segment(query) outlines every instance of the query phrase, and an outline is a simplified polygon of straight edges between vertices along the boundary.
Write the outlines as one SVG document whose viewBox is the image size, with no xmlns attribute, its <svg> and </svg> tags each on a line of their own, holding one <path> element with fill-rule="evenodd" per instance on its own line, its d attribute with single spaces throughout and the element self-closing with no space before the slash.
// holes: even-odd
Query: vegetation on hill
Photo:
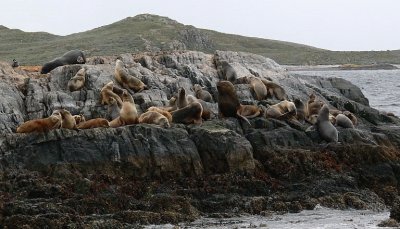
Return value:
<svg viewBox="0 0 400 229">
<path fill-rule="evenodd" d="M 356 64 L 387 63 L 400 64 L 400 50 L 394 51 L 360 52 L 338 52 L 320 49 L 313 47 L 294 43 L 265 39 L 226 34 L 214 31 L 196 28 L 192 26 L 181 24 L 168 18 L 154 15 L 144 14 L 124 19 L 115 23 L 84 32 L 72 34 L 67 36 L 59 36 L 41 32 L 25 32 L 0 26 L 0 61 L 10 61 L 15 58 L 22 64 L 28 65 L 40 65 L 72 49 L 79 49 L 87 51 L 89 56 L 98 55 L 112 55 L 142 51 L 151 51 L 177 49 L 186 49 L 202 51 L 208 53 L 212 53 L 216 50 L 228 50 L 249 52 L 262 55 L 276 60 L 279 64 L 294 65 L 337 64 L 345 64 L 349 63 Z"/>
</svg>

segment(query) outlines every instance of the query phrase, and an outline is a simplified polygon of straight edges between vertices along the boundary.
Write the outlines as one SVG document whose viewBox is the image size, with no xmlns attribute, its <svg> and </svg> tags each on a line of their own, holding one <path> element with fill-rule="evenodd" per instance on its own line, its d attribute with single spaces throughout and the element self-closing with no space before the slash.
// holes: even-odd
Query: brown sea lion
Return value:
<svg viewBox="0 0 400 229">
<path fill-rule="evenodd" d="M 84 122 L 82 122 L 79 124 L 77 126 L 78 129 L 88 129 L 102 127 L 110 127 L 109 121 L 103 118 L 94 118 L 96 119 L 91 119 Z"/>
<path fill-rule="evenodd" d="M 119 127 L 125 125 L 125 124 L 121 119 L 119 116 L 118 117 L 109 122 L 110 127 L 117 128 L 115 127 Z"/>
<path fill-rule="evenodd" d="M 297 111 L 296 107 L 294 103 L 287 100 L 284 100 L 280 102 L 267 108 L 265 116 L 267 117 L 265 118 L 284 119 L 290 119 L 296 116 L 297 112 Z"/>
<path fill-rule="evenodd" d="M 255 105 L 242 105 L 239 111 L 240 114 L 245 117 L 249 119 L 257 117 L 261 115 L 263 111 L 261 108 Z"/>
<path fill-rule="evenodd" d="M 249 81 L 250 87 L 253 91 L 255 93 L 256 97 L 255 99 L 260 101 L 266 99 L 268 95 L 268 91 L 266 86 L 265 85 L 260 79 L 253 76 L 251 77 L 249 77 Z"/>
<path fill-rule="evenodd" d="M 176 123 L 189 124 L 200 124 L 202 123 L 202 119 L 201 114 L 202 116 L 203 109 L 200 103 L 198 102 L 193 102 L 185 107 L 172 112 L 172 122 Z"/>
<path fill-rule="evenodd" d="M 214 102 L 212 96 L 208 91 L 204 90 L 203 89 L 199 84 L 195 84 L 193 87 L 193 88 L 196 98 L 200 99 L 206 102 L 209 102 L 213 103 Z"/>
<path fill-rule="evenodd" d="M 166 117 L 169 123 L 173 122 L 172 121 L 172 116 L 170 112 L 161 108 L 155 107 L 154 106 L 149 108 L 148 107 L 148 111 L 152 111 L 157 112 L 161 114 Z"/>
<path fill-rule="evenodd" d="M 213 114 L 212 110 L 211 110 L 206 102 L 200 99 L 198 99 L 192 95 L 188 95 L 187 98 L 188 103 L 190 104 L 194 102 L 199 102 L 202 106 L 203 109 L 202 114 L 202 119 L 204 120 L 208 120 L 210 119 L 212 114 Z"/>
<path fill-rule="evenodd" d="M 77 115 L 73 115 L 73 117 L 75 120 L 76 125 L 77 125 L 82 122 L 85 122 L 86 120 L 84 116 L 82 115 L 84 114 L 81 114 Z"/>
<path fill-rule="evenodd" d="M 76 123 L 75 119 L 68 110 L 62 109 L 60 109 L 54 112 L 59 112 L 61 114 L 62 118 L 61 128 L 70 129 L 76 129 Z"/>
<path fill-rule="evenodd" d="M 124 64 L 121 60 L 117 59 L 116 61 L 115 72 L 115 77 L 118 83 L 122 85 L 123 88 L 127 89 L 131 89 L 135 92 L 140 92 L 145 89 L 147 89 L 147 86 L 139 79 L 129 74 L 127 70 L 125 69 Z"/>
<path fill-rule="evenodd" d="M 336 125 L 344 128 L 354 128 L 354 126 L 352 122 L 346 115 L 342 114 L 338 114 L 335 118 L 336 122 L 335 123 Z"/>
<path fill-rule="evenodd" d="M 120 97 L 115 93 L 113 91 L 114 84 L 113 81 L 110 81 L 110 82 L 104 85 L 100 92 L 101 96 L 101 105 L 110 104 L 110 98 L 114 98 L 117 102 L 119 107 L 122 107 L 122 101 Z"/>
<path fill-rule="evenodd" d="M 16 133 L 22 133 L 41 132 L 45 132 L 50 131 L 50 130 L 59 128 L 61 126 L 62 118 L 60 113 L 56 112 L 47 118 L 31 120 L 27 121 L 23 123 L 16 129 Z"/>
<path fill-rule="evenodd" d="M 311 95 L 310 93 L 309 100 L 307 102 L 307 117 L 318 114 L 320 110 L 324 104 L 323 102 L 317 99 L 314 93 L 312 93 Z"/>
<path fill-rule="evenodd" d="M 338 132 L 337 130 L 332 124 L 329 120 L 329 110 L 328 105 L 325 104 L 320 110 L 318 114 L 317 123 L 316 122 L 317 129 L 319 133 L 322 138 L 323 139 L 328 142 L 338 142 Z"/>
<path fill-rule="evenodd" d="M 250 123 L 246 117 L 242 116 L 239 112 L 242 106 L 239 102 L 235 89 L 232 83 L 228 81 L 219 81 L 217 84 L 217 89 L 219 94 L 218 97 L 218 108 L 221 116 L 224 117 L 231 117 L 240 118 L 244 120 L 248 123 L 250 124 Z"/>
<path fill-rule="evenodd" d="M 140 124 L 141 123 L 154 124 L 167 128 L 171 127 L 170 126 L 168 119 L 163 115 L 158 112 L 154 111 L 148 111 L 140 115 L 139 120 L 138 118 Z"/>
<path fill-rule="evenodd" d="M 123 104 L 122 102 L 122 107 L 120 111 L 120 118 L 121 120 L 125 125 L 136 124 L 138 120 L 138 115 L 135 103 L 133 97 L 129 94 L 127 90 L 124 90 L 123 93 L 122 98 Z"/>
<path fill-rule="evenodd" d="M 357 117 L 352 113 L 349 111 L 344 111 L 343 114 L 349 118 L 352 122 L 355 127 L 358 123 Z"/>
<path fill-rule="evenodd" d="M 268 96 L 270 97 L 274 97 L 279 100 L 287 100 L 288 98 L 286 93 L 284 89 L 284 88 L 277 84 L 271 81 L 264 79 L 260 79 L 266 87 L 268 92 Z"/>
<path fill-rule="evenodd" d="M 71 78 L 68 82 L 68 88 L 71 92 L 73 91 L 77 91 L 84 87 L 86 76 L 86 70 L 85 68 L 81 68 L 76 74 L 75 76 Z"/>
<path fill-rule="evenodd" d="M 178 96 L 176 101 L 176 105 L 177 109 L 180 109 L 187 106 L 188 104 L 186 93 L 186 90 L 183 88 L 179 88 L 178 92 Z"/>
</svg>

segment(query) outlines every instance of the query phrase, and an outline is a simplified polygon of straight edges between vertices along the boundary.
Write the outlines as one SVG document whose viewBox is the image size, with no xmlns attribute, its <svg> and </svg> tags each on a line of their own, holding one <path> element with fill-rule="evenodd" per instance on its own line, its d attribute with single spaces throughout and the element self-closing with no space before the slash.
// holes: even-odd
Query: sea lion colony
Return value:
<svg viewBox="0 0 400 229">
<path fill-rule="evenodd" d="M 53 111 L 52 115 L 46 118 L 30 120 L 20 124 L 16 131 L 18 133 L 44 132 L 59 128 L 64 128 L 77 130 L 102 127 L 103 128 L 113 128 L 128 125 L 143 123 L 154 124 L 168 129 L 173 123 L 192 124 L 201 124 L 203 120 L 214 118 L 236 117 L 250 124 L 249 119 L 260 117 L 278 119 L 286 121 L 297 121 L 301 123 L 307 122 L 316 128 L 324 140 L 337 142 L 337 131 L 335 125 L 345 128 L 353 128 L 358 123 L 355 115 L 348 111 L 328 110 L 329 104 L 325 104 L 313 91 L 309 95 L 308 101 L 302 101 L 296 97 L 291 102 L 282 86 L 268 78 L 256 74 L 246 77 L 238 78 L 233 67 L 225 61 L 218 70 L 220 80 L 217 84 L 218 97 L 213 98 L 212 94 L 199 84 L 195 84 L 191 92 L 180 87 L 169 100 L 169 106 L 163 107 L 150 107 L 142 114 L 138 114 L 132 94 L 147 90 L 148 86 L 137 77 L 130 74 L 121 60 L 117 58 L 115 66 L 114 76 L 115 82 L 111 81 L 105 84 L 100 92 L 100 104 L 107 107 L 108 113 L 106 117 L 87 120 L 82 114 L 72 115 L 67 109 L 58 109 Z M 45 70 L 41 73 L 47 73 L 56 67 L 66 64 L 84 64 L 86 59 L 81 51 L 73 50 L 54 60 L 44 65 Z M 253 92 L 254 99 L 258 101 L 258 105 L 245 105 L 240 103 L 235 88 L 236 83 L 249 85 L 249 89 Z M 83 90 L 88 67 L 84 66 L 68 83 L 67 90 L 74 91 Z M 281 101 L 267 106 L 260 102 L 269 98 Z M 214 114 L 208 105 L 215 101 L 218 105 L 218 114 Z M 61 64 L 60 59 L 65 60 Z"/>
</svg>

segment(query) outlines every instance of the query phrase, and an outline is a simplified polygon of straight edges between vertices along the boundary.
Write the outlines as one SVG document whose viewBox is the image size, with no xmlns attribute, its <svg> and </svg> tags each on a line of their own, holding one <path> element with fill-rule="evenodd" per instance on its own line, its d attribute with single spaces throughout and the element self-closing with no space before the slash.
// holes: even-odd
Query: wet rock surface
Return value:
<svg viewBox="0 0 400 229">
<path fill-rule="evenodd" d="M 84 65 L 68 65 L 57 68 L 45 75 L 14 69 L 4 64 L 0 65 L 0 193 L 0 226 L 11 228 L 31 227 L 74 228 L 101 227 L 106 228 L 129 228 L 144 224 L 175 223 L 194 220 L 202 216 L 219 217 L 231 217 L 246 213 L 263 215 L 269 212 L 297 212 L 320 205 L 340 209 L 361 209 L 380 210 L 391 207 L 398 200 L 400 137 L 399 118 L 387 116 L 368 106 L 368 101 L 357 87 L 344 80 L 291 75 L 272 60 L 249 53 L 219 51 L 212 55 L 191 51 L 126 54 L 119 55 L 131 73 L 148 85 L 149 89 L 133 94 L 139 114 L 151 106 L 165 106 L 180 86 L 193 95 L 193 84 L 199 84 L 207 89 L 217 102 L 216 84 L 220 79 L 219 70 L 223 61 L 228 62 L 238 77 L 253 75 L 270 78 L 285 89 L 290 99 L 298 98 L 305 102 L 312 91 L 323 101 L 340 110 L 349 110 L 357 116 L 359 123 L 354 130 L 339 128 L 339 143 L 325 143 L 315 131 L 305 131 L 310 125 L 260 117 L 250 120 L 251 126 L 235 118 L 221 119 L 215 117 L 198 125 L 174 124 L 167 129 L 152 125 L 142 124 L 111 128 L 99 128 L 84 130 L 57 129 L 45 133 L 15 134 L 16 127 L 24 121 L 49 116 L 54 109 L 64 108 L 75 114 L 84 114 L 87 119 L 107 116 L 107 106 L 100 105 L 100 91 L 103 85 L 111 81 L 118 85 L 114 78 L 114 65 L 116 57 L 98 57 L 88 58 L 85 87 L 79 91 L 70 92 L 67 87 L 68 81 Z M 274 101 L 255 101 L 248 84 L 236 84 L 239 100 L 247 104 L 267 104 Z M 217 104 L 210 104 L 210 109 L 218 115 Z M 195 39 L 188 33 L 188 39 Z"/>
</svg>

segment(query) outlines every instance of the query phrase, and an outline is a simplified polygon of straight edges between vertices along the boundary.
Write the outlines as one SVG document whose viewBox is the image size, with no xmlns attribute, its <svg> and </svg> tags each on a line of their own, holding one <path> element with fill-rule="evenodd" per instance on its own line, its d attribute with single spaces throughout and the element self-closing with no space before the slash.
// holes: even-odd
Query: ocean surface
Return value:
<svg viewBox="0 0 400 229">
<path fill-rule="evenodd" d="M 290 71 L 292 73 L 303 75 L 319 76 L 326 77 L 337 77 L 345 79 L 351 82 L 360 88 L 363 93 L 369 100 L 370 106 L 379 110 L 389 112 L 393 112 L 396 116 L 400 116 L 400 68 L 395 70 L 351 70 L 347 71 L 339 70 L 312 70 Z"/>
<path fill-rule="evenodd" d="M 290 213 L 281 215 L 275 214 L 268 217 L 258 216 L 245 216 L 234 218 L 214 219 L 216 218 L 202 218 L 190 223 L 184 223 L 177 225 L 165 224 L 167 225 L 151 225 L 144 227 L 148 229 L 167 229 L 190 228 L 201 229 L 199 228 L 214 229 L 249 228 L 263 228 L 286 229 L 290 229 L 294 228 L 299 229 L 308 229 L 312 228 L 325 229 L 364 229 L 383 228 L 377 226 L 380 222 L 389 218 L 389 212 L 375 212 L 364 210 L 334 210 L 322 207 L 318 207 L 313 210 L 306 210 L 299 213 Z"/>
</svg>

